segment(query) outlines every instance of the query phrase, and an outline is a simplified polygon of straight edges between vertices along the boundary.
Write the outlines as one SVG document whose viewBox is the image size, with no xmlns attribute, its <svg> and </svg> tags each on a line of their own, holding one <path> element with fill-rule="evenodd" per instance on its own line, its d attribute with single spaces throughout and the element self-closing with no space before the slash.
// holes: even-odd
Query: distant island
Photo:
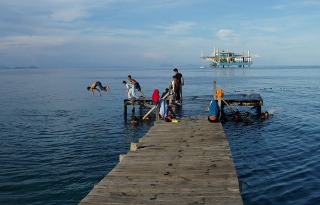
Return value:
<svg viewBox="0 0 320 205">
<path fill-rule="evenodd" d="M 174 67 L 174 64 L 170 63 L 163 63 L 159 66 L 162 67 Z"/>
<path fill-rule="evenodd" d="M 10 67 L 2 65 L 0 65 L 0 69 L 39 69 L 39 67 L 35 66 L 22 66 Z"/>
</svg>

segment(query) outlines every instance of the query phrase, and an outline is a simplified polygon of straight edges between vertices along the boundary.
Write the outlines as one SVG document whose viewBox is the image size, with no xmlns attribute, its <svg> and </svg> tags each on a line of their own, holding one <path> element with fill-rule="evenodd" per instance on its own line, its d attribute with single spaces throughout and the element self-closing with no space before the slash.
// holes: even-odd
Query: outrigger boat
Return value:
<svg viewBox="0 0 320 205">
<path fill-rule="evenodd" d="M 220 67 L 226 67 L 235 66 L 242 67 L 246 66 L 251 67 L 249 66 L 253 63 L 251 58 L 250 55 L 250 51 L 249 49 L 246 56 L 243 52 L 243 54 L 238 54 L 228 51 L 230 50 L 224 51 L 219 51 L 219 47 L 217 50 L 214 46 L 214 49 L 211 56 L 205 56 L 202 54 L 201 53 L 201 58 L 202 58 L 212 63 L 211 64 L 210 66 L 215 68 Z"/>
</svg>

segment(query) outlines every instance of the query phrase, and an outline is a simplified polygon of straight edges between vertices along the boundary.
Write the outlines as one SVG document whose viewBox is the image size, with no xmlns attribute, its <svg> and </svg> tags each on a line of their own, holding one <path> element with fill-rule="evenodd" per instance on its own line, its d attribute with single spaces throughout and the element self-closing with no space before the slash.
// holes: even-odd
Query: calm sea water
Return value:
<svg viewBox="0 0 320 205">
<path fill-rule="evenodd" d="M 172 68 L 127 69 L 123 68 L 102 68 L 92 69 L 0 69 L 0 204 L 77 204 L 118 162 L 119 155 L 128 151 L 130 143 L 143 136 L 152 125 L 152 121 L 142 123 L 138 126 L 134 126 L 127 121 L 132 116 L 130 111 L 126 117 L 123 112 L 123 100 L 126 96 L 122 82 L 130 74 L 139 81 L 145 94 L 151 98 L 153 89 L 159 89 L 162 93 L 173 75 Z M 183 90 L 184 104 L 179 112 L 180 116 L 205 116 L 212 93 L 213 80 L 227 93 L 260 93 L 264 100 L 263 110 L 272 113 L 269 119 L 263 122 L 258 120 L 249 125 L 227 121 L 224 126 L 232 151 L 239 179 L 243 185 L 242 195 L 244 204 L 320 204 L 320 165 L 319 161 L 320 153 L 320 106 L 319 102 L 320 80 L 320 67 L 303 67 L 263 67 L 214 69 L 180 68 L 186 83 Z M 102 93 L 103 97 L 93 96 L 85 87 L 98 80 L 111 86 L 111 94 Z M 143 115 L 144 110 L 136 109 L 134 115 Z M 237 108 L 247 110 L 255 114 L 250 108 Z"/>
</svg>

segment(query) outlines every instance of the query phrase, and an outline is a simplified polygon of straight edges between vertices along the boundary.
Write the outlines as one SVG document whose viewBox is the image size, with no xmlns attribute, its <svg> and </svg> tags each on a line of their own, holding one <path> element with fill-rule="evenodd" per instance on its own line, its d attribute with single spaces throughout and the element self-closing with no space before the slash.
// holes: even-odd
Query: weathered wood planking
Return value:
<svg viewBox="0 0 320 205">
<path fill-rule="evenodd" d="M 164 204 L 168 205 L 172 204 L 176 205 L 185 204 L 229 204 L 231 205 L 242 204 L 237 176 L 227 139 L 220 123 L 210 123 L 204 118 L 198 119 L 184 118 L 178 123 L 170 123 L 162 121 L 157 121 L 144 137 L 139 140 L 136 151 L 130 151 L 106 177 L 102 179 L 80 203 L 81 205 L 92 204 Z"/>
</svg>

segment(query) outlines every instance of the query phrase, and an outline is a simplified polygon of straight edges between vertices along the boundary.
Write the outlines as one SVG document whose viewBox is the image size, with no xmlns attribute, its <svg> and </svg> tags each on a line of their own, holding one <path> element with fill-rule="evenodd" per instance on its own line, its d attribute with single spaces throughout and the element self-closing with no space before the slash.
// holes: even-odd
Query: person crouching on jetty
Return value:
<svg viewBox="0 0 320 205">
<path fill-rule="evenodd" d="M 94 90 L 97 90 L 98 91 L 100 96 L 102 96 L 101 91 L 99 90 L 105 91 L 105 92 L 109 93 L 109 87 L 108 85 L 104 86 L 103 87 L 100 81 L 97 81 L 95 82 L 90 86 L 87 87 L 87 91 L 88 90 L 92 92 L 92 95 L 94 95 Z M 99 89 L 97 88 L 100 88 L 100 90 Z"/>
<path fill-rule="evenodd" d="M 209 106 L 209 110 L 208 121 L 212 123 L 217 122 L 219 121 L 220 111 L 219 104 L 218 106 L 218 101 L 214 99 L 212 99 Z"/>
<path fill-rule="evenodd" d="M 128 83 L 125 81 L 123 81 L 123 85 L 126 86 L 127 90 L 126 89 L 126 94 L 128 98 L 128 99 L 133 100 L 139 98 L 136 94 L 135 92 L 135 88 L 133 84 L 129 83 Z"/>
</svg>

